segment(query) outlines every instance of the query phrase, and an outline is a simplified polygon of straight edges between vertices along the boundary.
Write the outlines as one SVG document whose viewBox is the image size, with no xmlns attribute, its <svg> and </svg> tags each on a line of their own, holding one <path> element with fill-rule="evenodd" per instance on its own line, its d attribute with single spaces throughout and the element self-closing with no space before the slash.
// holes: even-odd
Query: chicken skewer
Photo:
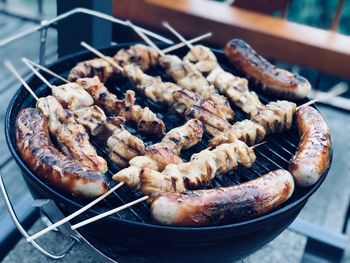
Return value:
<svg viewBox="0 0 350 263">
<path fill-rule="evenodd" d="M 137 44 L 132 46 L 127 50 L 123 49 L 119 50 L 115 56 L 111 57 L 107 60 L 105 59 L 97 58 L 81 62 L 76 65 L 71 71 L 68 77 L 68 80 L 73 82 L 80 78 L 84 78 L 98 76 L 101 81 L 104 82 L 108 79 L 116 74 L 120 74 L 120 71 L 116 70 L 110 62 L 113 60 L 117 62 L 122 67 L 126 64 L 135 64 L 139 66 L 143 71 L 145 71 L 156 65 L 158 60 L 158 53 L 151 48 L 147 46 L 141 44 Z M 164 52 L 169 52 L 177 48 L 184 46 L 183 42 L 178 44 L 164 49 Z M 189 40 L 190 44 L 212 35 L 208 33 L 199 37 Z"/>
<path fill-rule="evenodd" d="M 116 95 L 111 93 L 96 77 L 94 80 L 86 79 L 82 79 L 76 82 L 71 82 L 64 80 L 66 84 L 58 86 L 51 85 L 53 94 L 62 104 L 70 104 L 70 111 L 85 106 L 92 106 L 94 103 L 105 110 L 109 114 L 124 117 L 126 120 L 137 124 L 137 127 L 140 132 L 151 134 L 157 134 L 159 135 L 164 133 L 165 129 L 164 123 L 147 107 L 143 108 L 135 104 L 135 93 L 130 90 L 127 91 L 124 100 L 119 100 Z M 26 65 L 30 64 L 40 68 L 40 65 L 28 60 L 26 60 Z M 45 71 L 52 75 L 52 71 Z M 69 94 L 65 92 L 65 90 L 69 90 Z M 73 100 L 74 101 L 69 101 L 68 97 Z M 58 78 L 62 80 L 62 76 Z"/>
<path fill-rule="evenodd" d="M 127 167 L 128 161 L 136 156 L 144 154 L 144 145 L 142 140 L 133 135 L 122 126 L 124 119 L 119 117 L 113 117 L 107 118 L 103 110 L 99 107 L 95 105 L 91 105 L 87 106 L 83 103 L 79 103 L 80 100 L 75 98 L 75 92 L 78 88 L 84 92 L 87 97 L 91 97 L 81 86 L 77 84 L 73 86 L 74 82 L 63 85 L 57 87 L 65 87 L 62 90 L 64 97 L 61 93 L 61 90 L 57 89 L 53 96 L 62 102 L 62 98 L 64 98 L 64 105 L 69 109 L 73 109 L 72 113 L 73 113 L 76 121 L 90 131 L 91 135 L 98 140 L 98 142 L 106 146 L 111 160 L 121 167 Z M 37 71 L 33 66 L 30 60 L 23 58 L 22 60 L 34 73 L 37 76 L 49 87 L 53 90 L 54 86 Z"/>
<path fill-rule="evenodd" d="M 107 162 L 102 157 L 98 156 L 95 149 L 90 142 L 90 138 L 84 127 L 77 123 L 72 112 L 64 108 L 54 96 L 50 96 L 39 98 L 35 95 L 34 97 L 37 101 L 36 108 L 42 112 L 48 119 L 48 124 L 50 133 L 57 141 L 62 151 L 65 155 L 82 162 L 82 164 L 96 171 L 103 173 L 107 172 Z M 11 72 L 18 77 L 20 77 L 11 64 L 6 64 Z M 27 90 L 31 89 L 28 85 L 24 85 Z M 31 90 L 30 94 L 34 94 Z"/>
<path fill-rule="evenodd" d="M 173 78 L 176 82 L 176 83 L 185 88 L 193 91 L 201 96 L 206 99 L 210 100 L 225 114 L 225 118 L 229 120 L 233 119 L 234 113 L 229 104 L 227 98 L 216 93 L 213 86 L 209 84 L 202 74 L 195 68 L 193 64 L 188 61 L 182 61 L 179 57 L 172 55 L 167 55 L 162 51 L 146 36 L 134 25 L 129 21 L 126 22 L 134 29 L 136 33 L 148 43 L 159 55 L 158 60 L 159 65 L 165 70 L 167 74 Z"/>
<path fill-rule="evenodd" d="M 210 49 L 201 45 L 196 45 L 194 46 L 190 43 L 177 31 L 166 22 L 162 25 L 167 28 L 187 46 L 190 50 L 183 60 L 187 60 L 194 64 L 195 68 L 204 74 L 207 74 L 206 80 L 216 87 L 220 92 L 228 98 L 238 107 L 251 116 L 255 114 L 264 108 L 264 106 L 260 101 L 255 92 L 249 91 L 248 86 L 248 79 L 235 76 L 232 73 L 224 71 L 218 62 L 216 57 Z"/>
<path fill-rule="evenodd" d="M 159 143 L 146 147 L 144 156 L 138 156 L 129 161 L 130 166 L 120 171 L 113 176 L 112 179 L 117 181 L 126 183 L 131 188 L 138 190 L 140 189 L 140 176 L 144 169 L 149 169 L 162 172 L 166 166 L 170 164 L 178 164 L 182 163 L 182 159 L 179 156 L 181 150 L 190 148 L 202 140 L 203 129 L 200 121 L 193 119 L 188 121 L 182 126 L 173 129 L 167 133 L 160 143 Z"/>
</svg>

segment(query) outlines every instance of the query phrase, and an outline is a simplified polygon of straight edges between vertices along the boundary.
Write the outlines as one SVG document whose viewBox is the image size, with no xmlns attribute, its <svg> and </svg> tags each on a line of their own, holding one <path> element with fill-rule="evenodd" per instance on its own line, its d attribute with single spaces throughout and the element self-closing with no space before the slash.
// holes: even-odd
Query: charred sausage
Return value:
<svg viewBox="0 0 350 263">
<path fill-rule="evenodd" d="M 323 174 L 330 164 L 331 146 L 331 141 L 330 130 L 320 113 L 315 109 L 309 106 L 305 106 L 298 109 L 295 115 L 296 124 L 300 134 L 300 142 L 297 150 L 290 162 L 289 170 L 294 177 L 297 184 L 305 187 L 310 186 L 317 182 L 321 176 Z"/>
<path fill-rule="evenodd" d="M 167 225 L 188 226 L 201 226 L 217 224 L 223 224 L 233 220 L 263 214 L 277 207 L 289 199 L 293 192 L 294 188 L 294 183 L 292 175 L 288 171 L 280 169 L 266 174 L 254 180 L 238 185 L 207 190 L 188 191 L 184 193 L 169 192 L 159 195 L 152 200 L 151 207 L 151 211 L 152 215 L 157 222 Z"/>
<path fill-rule="evenodd" d="M 268 62 L 268 61 L 258 54 L 245 42 L 239 39 L 233 39 L 225 45 L 225 54 L 228 59 L 233 65 L 236 68 L 244 74 L 248 78 L 258 83 L 262 84 L 262 88 L 281 99 L 292 99 L 296 100 L 305 98 L 311 90 L 311 85 L 305 78 L 298 75 L 277 67 Z"/>
<path fill-rule="evenodd" d="M 84 166 L 79 162 L 72 159 L 59 152 L 53 145 L 50 139 L 47 122 L 47 118 L 39 111 L 33 108 L 29 108 L 21 111 L 18 116 L 16 122 L 16 139 L 19 152 L 26 164 L 39 176 L 46 182 L 61 190 L 70 193 L 75 196 L 85 197 L 90 198 L 102 195 L 108 190 L 108 184 L 104 175 Z"/>
</svg>

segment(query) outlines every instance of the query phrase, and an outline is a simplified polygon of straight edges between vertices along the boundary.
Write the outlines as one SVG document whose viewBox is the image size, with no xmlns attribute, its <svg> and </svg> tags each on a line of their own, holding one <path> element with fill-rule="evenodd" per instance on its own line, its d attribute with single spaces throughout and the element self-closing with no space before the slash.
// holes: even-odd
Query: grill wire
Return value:
<svg viewBox="0 0 350 263">
<path fill-rule="evenodd" d="M 209 186 L 203 187 L 203 189 L 227 186 L 238 184 L 255 179 L 267 172 L 281 168 L 288 169 L 288 161 L 295 152 L 299 140 L 296 128 L 293 124 L 292 129 L 281 134 L 275 134 L 265 137 L 266 143 L 254 149 L 257 159 L 253 166 L 249 169 L 242 167 L 221 176 L 215 177 Z M 176 115 L 168 110 L 165 106 L 153 102 L 145 97 L 142 93 L 138 92 L 135 86 L 128 80 L 123 78 L 106 81 L 106 85 L 111 92 L 117 94 L 118 98 L 124 98 L 125 91 L 129 89 L 134 90 L 136 94 L 136 103 L 144 107 L 148 107 L 160 117 L 164 122 L 166 126 L 166 132 L 183 124 L 187 121 L 181 116 Z M 144 195 L 140 192 L 133 192 L 125 185 L 92 208 L 98 212 L 101 213 L 129 202 Z M 143 202 L 115 214 L 116 217 L 142 223 L 156 224 L 150 215 L 150 211 L 147 203 Z M 116 183 L 111 178 L 114 173 L 118 172 L 121 169 L 115 164 L 111 160 L 108 156 L 108 152 L 91 138 L 92 143 L 96 148 L 98 154 L 107 160 L 109 169 L 106 174 L 112 188 Z M 192 154 L 207 148 L 207 143 L 210 137 L 207 133 L 204 133 L 202 141 L 195 146 L 187 150 L 182 151 L 180 155 L 184 161 L 188 161 Z M 159 142 L 161 138 L 154 139 L 140 134 L 133 125 L 125 124 L 126 128 L 133 134 L 137 136 L 143 140 L 146 146 Z M 249 81 L 249 90 L 256 91 L 260 99 L 263 103 L 267 103 L 272 99 L 268 95 L 262 94 L 257 85 Z M 67 78 L 70 69 L 79 61 L 75 61 L 72 65 L 71 61 L 68 68 L 67 65 L 54 66 L 54 71 Z M 227 63 L 222 52 L 215 52 L 223 69 L 239 76 Z M 234 119 L 230 124 L 243 120 L 247 118 L 246 114 L 232 104 L 231 105 L 235 113 Z M 158 68 L 146 73 L 148 74 L 161 77 L 165 81 L 172 81 L 162 69 Z M 37 89 L 39 96 L 45 96 L 50 94 L 50 90 L 42 85 Z M 292 196 L 284 205 L 289 203 L 304 191 L 297 186 Z M 44 74 L 49 81 L 57 85 L 62 84 L 52 77 Z M 109 50 L 104 54 L 111 55 L 116 54 L 116 49 Z M 182 57 L 187 50 L 183 49 L 175 53 Z M 94 58 L 89 53 L 83 58 Z M 32 102 L 27 106 L 34 106 L 34 100 L 30 99 Z M 88 201 L 77 200 L 83 205 Z"/>
</svg>

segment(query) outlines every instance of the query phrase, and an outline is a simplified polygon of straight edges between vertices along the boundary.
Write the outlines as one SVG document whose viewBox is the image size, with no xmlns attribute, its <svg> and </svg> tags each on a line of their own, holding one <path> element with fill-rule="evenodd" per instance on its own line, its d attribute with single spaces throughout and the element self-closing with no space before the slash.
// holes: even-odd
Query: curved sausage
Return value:
<svg viewBox="0 0 350 263">
<path fill-rule="evenodd" d="M 308 80 L 301 76 L 280 68 L 278 68 L 270 63 L 258 54 L 245 42 L 239 39 L 233 39 L 225 45 L 225 54 L 228 59 L 233 65 L 233 66 L 246 75 L 246 77 L 263 85 L 263 89 L 264 89 L 281 99 L 293 99 L 297 100 L 305 98 L 311 90 L 311 85 Z"/>
<path fill-rule="evenodd" d="M 305 106 L 298 109 L 295 115 L 296 124 L 300 134 L 300 141 L 296 153 L 290 161 L 289 171 L 292 173 L 298 185 L 307 187 L 312 185 L 318 181 L 330 164 L 331 146 L 331 141 L 330 130 L 320 113 L 315 109 L 309 106 Z"/>
<path fill-rule="evenodd" d="M 26 164 L 39 176 L 46 182 L 58 188 L 75 196 L 85 197 L 90 198 L 100 196 L 108 190 L 108 184 L 104 175 L 84 166 L 79 162 L 72 159 L 59 152 L 53 145 L 50 139 L 48 129 L 47 120 L 41 112 L 33 108 L 29 108 L 21 111 L 18 116 L 16 122 L 16 139 L 19 152 Z"/>
<path fill-rule="evenodd" d="M 168 192 L 158 196 L 151 202 L 151 211 L 152 215 L 157 222 L 167 225 L 188 226 L 201 226 L 221 224 L 237 219 L 263 214 L 277 207 L 289 199 L 293 192 L 294 188 L 294 183 L 292 175 L 288 171 L 280 169 L 266 174 L 254 180 L 238 185 L 207 190 L 188 191 L 184 193 Z"/>
</svg>

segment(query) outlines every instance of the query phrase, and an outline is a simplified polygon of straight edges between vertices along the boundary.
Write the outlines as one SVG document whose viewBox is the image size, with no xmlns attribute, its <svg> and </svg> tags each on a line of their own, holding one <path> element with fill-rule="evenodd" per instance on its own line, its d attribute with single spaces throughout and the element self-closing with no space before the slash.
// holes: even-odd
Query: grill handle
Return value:
<svg viewBox="0 0 350 263">
<path fill-rule="evenodd" d="M 5 203 L 10 215 L 12 220 L 21 234 L 25 237 L 23 238 L 27 238 L 30 236 L 29 235 L 23 227 L 19 221 L 13 207 L 3 181 L 3 176 L 1 172 L 0 173 L 0 186 L 1 192 L 4 198 Z M 30 242 L 32 246 L 45 256 L 51 259 L 56 260 L 63 259 L 70 250 L 76 245 L 78 240 L 74 239 L 73 240 L 61 253 L 53 254 L 49 252 L 44 248 L 37 243 L 38 242 L 32 241 Z"/>
<path fill-rule="evenodd" d="M 72 241 L 61 253 L 53 254 L 49 252 L 44 248 L 34 241 L 30 241 L 31 245 L 41 253 L 47 257 L 54 260 L 58 260 L 62 259 L 67 255 L 69 251 L 77 245 L 81 245 L 86 250 L 99 262 L 104 263 L 119 263 L 105 255 L 86 239 L 77 231 L 72 229 L 70 224 L 68 222 L 58 227 L 58 231 L 65 237 L 71 239 Z M 38 199 L 34 201 L 33 206 L 39 208 L 46 219 L 50 222 L 56 222 L 65 217 L 52 199 Z M 0 189 L 5 201 L 6 206 L 8 210 L 12 220 L 21 234 L 22 234 L 24 238 L 30 237 L 19 221 L 9 197 L 8 193 L 3 180 L 3 175 L 0 170 Z"/>
</svg>

